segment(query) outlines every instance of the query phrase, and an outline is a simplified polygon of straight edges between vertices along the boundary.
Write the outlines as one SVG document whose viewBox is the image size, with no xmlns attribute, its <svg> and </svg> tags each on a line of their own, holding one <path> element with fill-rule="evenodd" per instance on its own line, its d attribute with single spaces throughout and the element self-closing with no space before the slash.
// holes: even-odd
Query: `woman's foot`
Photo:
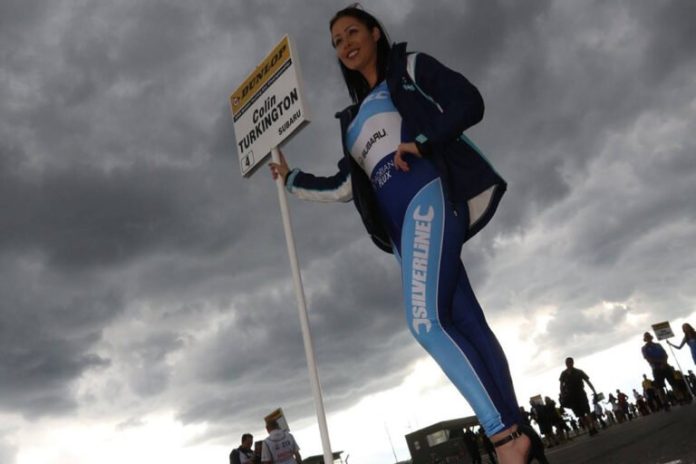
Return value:
<svg viewBox="0 0 696 464">
<path fill-rule="evenodd" d="M 531 447 L 531 440 L 527 435 L 523 434 L 517 430 L 517 426 L 513 426 L 490 437 L 496 449 L 500 464 L 527 464 L 529 455 Z"/>
</svg>

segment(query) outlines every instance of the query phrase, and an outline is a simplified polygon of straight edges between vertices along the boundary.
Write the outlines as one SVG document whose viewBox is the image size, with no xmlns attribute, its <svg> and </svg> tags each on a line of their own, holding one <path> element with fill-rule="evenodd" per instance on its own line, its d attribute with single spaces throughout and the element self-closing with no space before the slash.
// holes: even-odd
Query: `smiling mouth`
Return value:
<svg viewBox="0 0 696 464">
<path fill-rule="evenodd" d="M 358 49 L 350 51 L 347 55 L 347 58 L 354 58 L 358 53 Z"/>
</svg>

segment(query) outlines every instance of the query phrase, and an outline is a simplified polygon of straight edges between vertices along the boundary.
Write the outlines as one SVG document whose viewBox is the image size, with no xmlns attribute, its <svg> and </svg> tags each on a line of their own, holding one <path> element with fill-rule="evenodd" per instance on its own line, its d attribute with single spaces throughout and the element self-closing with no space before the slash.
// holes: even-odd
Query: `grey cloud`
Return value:
<svg viewBox="0 0 696 464">
<path fill-rule="evenodd" d="M 29 271 L 19 275 L 18 269 L 4 261 L 0 267 L 0 274 L 3 278 L 3 300 L 0 306 L 0 325 L 2 353 L 0 360 L 0 386 L 3 409 L 18 412 L 28 417 L 62 413 L 71 410 L 77 406 L 72 388 L 75 380 L 88 370 L 107 368 L 111 362 L 92 350 L 99 339 L 102 327 L 118 313 L 119 305 L 118 297 L 97 291 L 70 292 L 61 288 L 64 282 L 57 282 L 55 276 L 35 275 Z M 36 293 L 33 289 L 42 287 L 48 290 L 47 294 Z M 49 290 L 54 284 L 57 288 L 53 292 Z M 90 280 L 85 278 L 84 285 Z"/>
<path fill-rule="evenodd" d="M 369 260 L 371 253 L 364 240 L 358 242 L 345 251 L 336 253 L 316 268 L 305 273 L 311 324 L 320 374 L 328 409 L 335 410 L 354 404 L 362 395 L 394 384 L 422 352 L 408 331 L 399 299 L 394 296 L 400 293 L 400 276 L 391 256 L 381 260 Z M 282 291 L 233 302 L 237 309 L 233 323 L 220 329 L 216 336 L 199 347 L 191 363 L 194 368 L 192 376 L 204 380 L 213 391 L 214 397 L 195 395 L 187 398 L 181 417 L 189 421 L 199 421 L 233 413 L 236 420 L 258 421 L 259 410 L 265 406 L 270 411 L 278 401 L 293 417 L 301 416 L 303 410 L 312 405 L 306 370 L 306 364 L 294 298 L 286 280 Z M 247 385 L 254 385 L 253 402 L 243 392 Z M 356 275 L 354 269 L 364 263 L 368 264 Z M 224 398 L 225 405 L 221 411 L 219 402 Z M 285 392 L 278 398 L 278 390 Z"/>
</svg>

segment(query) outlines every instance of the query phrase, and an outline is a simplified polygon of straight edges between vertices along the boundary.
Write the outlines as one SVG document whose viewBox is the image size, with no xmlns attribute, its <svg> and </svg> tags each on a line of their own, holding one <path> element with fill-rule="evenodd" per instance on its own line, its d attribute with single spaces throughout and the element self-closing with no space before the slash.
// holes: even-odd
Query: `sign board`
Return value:
<svg viewBox="0 0 696 464">
<path fill-rule="evenodd" d="M 282 39 L 234 92 L 230 97 L 230 101 L 241 171 L 244 177 L 249 177 L 265 159 L 273 148 L 277 147 L 309 122 L 307 108 L 302 92 L 300 70 L 293 44 L 287 34 Z"/>
<path fill-rule="evenodd" d="M 282 430 L 289 431 L 289 427 L 286 419 L 283 412 L 282 408 L 278 408 L 266 416 L 264 418 L 264 422 L 267 424 L 273 420 L 277 421 L 278 424 Z"/>
<path fill-rule="evenodd" d="M 664 340 L 675 336 L 671 329 L 670 325 L 668 321 L 659 323 L 651 325 L 654 331 L 658 340 Z"/>
</svg>

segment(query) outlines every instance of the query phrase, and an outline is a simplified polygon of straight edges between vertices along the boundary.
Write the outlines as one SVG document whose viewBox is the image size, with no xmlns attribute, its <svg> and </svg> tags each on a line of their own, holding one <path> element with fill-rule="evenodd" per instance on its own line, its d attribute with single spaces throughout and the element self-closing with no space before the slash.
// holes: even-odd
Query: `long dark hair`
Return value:
<svg viewBox="0 0 696 464">
<path fill-rule="evenodd" d="M 377 43 L 377 69 L 378 77 L 377 82 L 381 82 L 386 76 L 387 61 L 390 50 L 389 38 L 380 22 L 372 15 L 364 10 L 356 3 L 337 12 L 330 22 L 330 30 L 338 19 L 346 16 L 354 18 L 362 23 L 371 31 L 376 27 L 380 32 L 380 37 Z M 371 89 L 367 81 L 360 72 L 348 69 L 339 59 L 339 65 L 351 98 L 354 103 L 360 103 L 369 93 Z"/>
</svg>

